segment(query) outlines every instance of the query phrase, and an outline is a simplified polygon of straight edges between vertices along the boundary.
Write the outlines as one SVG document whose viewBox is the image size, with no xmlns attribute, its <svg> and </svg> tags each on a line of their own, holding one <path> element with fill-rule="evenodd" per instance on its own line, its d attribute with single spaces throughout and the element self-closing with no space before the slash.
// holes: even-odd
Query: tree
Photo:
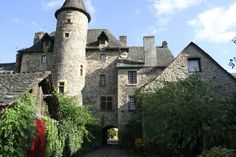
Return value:
<svg viewBox="0 0 236 157">
<path fill-rule="evenodd" d="M 233 111 L 235 111 L 235 106 L 231 103 L 221 101 L 215 96 L 216 88 L 209 85 L 200 80 L 198 77 L 194 77 L 187 80 L 176 83 L 171 83 L 165 82 L 163 88 L 154 90 L 155 92 L 147 94 L 142 94 L 138 97 L 142 99 L 141 113 L 143 116 L 145 135 L 145 140 L 146 144 L 149 144 L 154 147 L 154 151 L 156 150 L 164 156 L 168 156 L 170 152 L 175 154 L 175 156 L 181 156 L 190 157 L 195 156 L 200 153 L 203 149 L 207 149 L 215 146 L 227 144 L 229 128 L 234 121 L 234 116 Z"/>
<path fill-rule="evenodd" d="M 117 132 L 116 132 L 115 128 L 112 128 L 107 131 L 108 132 L 108 136 L 111 140 L 112 139 L 116 136 Z"/>
<path fill-rule="evenodd" d="M 233 67 L 232 68 L 232 69 L 235 68 L 236 58 L 236 57 L 232 57 L 234 58 L 230 59 L 229 66 Z"/>
<path fill-rule="evenodd" d="M 235 68 L 236 64 L 235 66 L 236 62 L 236 57 L 234 57 L 230 59 L 229 66 L 233 67 L 232 68 L 232 69 Z M 235 45 L 236 43 L 236 36 L 233 40 L 232 38 L 232 41 Z"/>
</svg>

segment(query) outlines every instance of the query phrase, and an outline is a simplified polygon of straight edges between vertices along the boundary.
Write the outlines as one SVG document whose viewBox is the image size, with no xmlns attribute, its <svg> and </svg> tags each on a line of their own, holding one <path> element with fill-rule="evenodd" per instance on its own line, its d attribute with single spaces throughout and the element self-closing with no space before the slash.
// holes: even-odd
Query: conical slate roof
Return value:
<svg viewBox="0 0 236 157">
<path fill-rule="evenodd" d="M 88 21 L 92 20 L 91 19 L 90 15 L 89 14 L 86 10 L 84 5 L 83 0 L 66 0 L 63 5 L 59 10 L 57 10 L 55 14 L 55 15 L 57 19 L 57 15 L 62 11 L 67 10 L 75 10 L 83 13 L 88 17 Z"/>
</svg>

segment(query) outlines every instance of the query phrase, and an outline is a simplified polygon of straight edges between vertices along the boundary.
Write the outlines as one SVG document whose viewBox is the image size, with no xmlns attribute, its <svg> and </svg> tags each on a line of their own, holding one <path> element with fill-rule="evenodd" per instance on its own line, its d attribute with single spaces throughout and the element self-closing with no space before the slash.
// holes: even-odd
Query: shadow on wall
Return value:
<svg viewBox="0 0 236 157">
<path fill-rule="evenodd" d="M 113 62 L 106 63 L 102 63 L 101 64 L 99 60 L 90 59 L 91 63 L 89 64 L 98 64 L 96 68 L 92 65 L 88 68 L 85 80 L 85 85 L 82 91 L 83 99 L 83 104 L 89 106 L 92 112 L 99 121 L 101 121 L 102 117 L 105 116 L 106 117 L 104 123 L 105 126 L 108 125 L 118 126 L 118 120 L 117 113 L 118 109 L 117 104 L 117 95 L 118 90 L 117 83 L 117 70 L 116 66 L 117 62 L 117 58 L 112 61 Z M 104 111 L 105 112 L 101 111 L 101 101 L 100 103 L 101 96 L 112 96 L 112 106 L 113 110 L 108 112 Z M 105 75 L 105 85 L 101 85 L 100 82 L 100 75 Z M 99 52 L 93 52 L 96 53 L 101 53 Z M 93 69 L 92 71 L 90 70 Z"/>
</svg>

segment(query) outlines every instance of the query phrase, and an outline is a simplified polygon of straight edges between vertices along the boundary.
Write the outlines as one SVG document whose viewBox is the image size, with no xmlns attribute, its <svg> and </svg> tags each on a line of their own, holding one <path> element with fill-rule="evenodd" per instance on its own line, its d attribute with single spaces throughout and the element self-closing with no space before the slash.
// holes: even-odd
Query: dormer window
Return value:
<svg viewBox="0 0 236 157">
<path fill-rule="evenodd" d="M 50 45 L 50 40 L 45 40 L 44 45 L 45 47 L 49 47 Z"/>
<path fill-rule="evenodd" d="M 102 33 L 99 35 L 98 39 L 99 47 L 106 47 L 108 44 L 108 37 L 103 30 Z"/>
<path fill-rule="evenodd" d="M 100 57 L 100 61 L 104 63 L 106 62 L 106 54 L 101 54 Z"/>
<path fill-rule="evenodd" d="M 47 62 L 47 56 L 46 55 L 42 55 L 41 58 L 41 62 L 42 64 L 46 64 Z"/>
</svg>

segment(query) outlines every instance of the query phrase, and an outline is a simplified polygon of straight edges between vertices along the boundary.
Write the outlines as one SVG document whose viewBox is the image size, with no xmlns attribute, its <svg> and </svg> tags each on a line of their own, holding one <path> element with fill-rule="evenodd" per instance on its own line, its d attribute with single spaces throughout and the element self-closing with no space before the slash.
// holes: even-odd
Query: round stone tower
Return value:
<svg viewBox="0 0 236 157">
<path fill-rule="evenodd" d="M 77 96 L 81 97 L 81 91 L 85 85 L 86 67 L 86 48 L 87 38 L 88 24 L 91 18 L 89 14 L 86 10 L 84 6 L 83 0 L 66 0 L 63 5 L 60 9 L 56 11 L 55 15 L 57 19 L 57 24 L 55 37 L 54 48 L 54 59 L 55 65 L 53 75 L 54 82 L 59 92 L 67 93 L 72 96 Z"/>
</svg>

